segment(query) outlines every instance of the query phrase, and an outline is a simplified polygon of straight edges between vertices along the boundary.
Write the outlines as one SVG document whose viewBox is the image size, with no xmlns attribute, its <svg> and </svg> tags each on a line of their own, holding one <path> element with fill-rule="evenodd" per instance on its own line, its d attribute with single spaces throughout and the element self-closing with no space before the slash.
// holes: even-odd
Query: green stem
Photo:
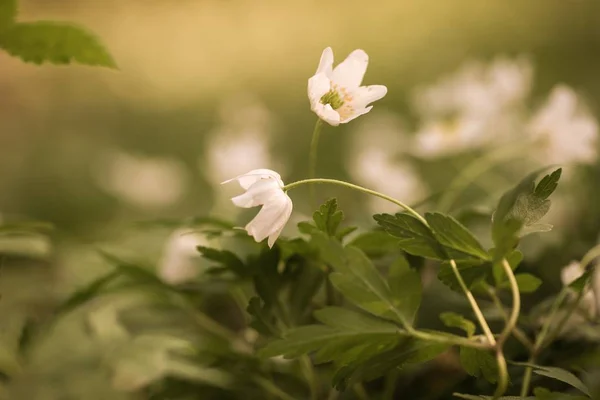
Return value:
<svg viewBox="0 0 600 400">
<path fill-rule="evenodd" d="M 272 382 L 264 378 L 260 377 L 255 377 L 254 379 L 257 384 L 270 394 L 281 400 L 295 400 L 295 398 L 281 390 L 281 389 Z"/>
<path fill-rule="evenodd" d="M 453 205 L 460 195 L 469 184 L 499 163 L 514 158 L 523 154 L 524 150 L 524 146 L 511 146 L 509 147 L 503 147 L 489 153 L 475 160 L 466 166 L 450 183 L 445 194 L 439 202 L 438 209 L 442 211 L 448 211 Z"/>
<path fill-rule="evenodd" d="M 450 336 L 440 335 L 428 332 L 416 330 L 407 326 L 406 334 L 409 336 L 427 341 L 442 343 L 446 344 L 473 348 L 483 350 L 488 350 L 493 347 L 488 343 L 483 343 L 473 340 L 465 338 Z"/>
<path fill-rule="evenodd" d="M 309 175 L 308 175 L 311 179 L 316 177 L 318 146 L 320 135 L 321 130 L 323 125 L 323 121 L 319 118 L 316 123 L 313 132 L 310 146 L 309 157 Z M 315 194 L 314 187 L 310 187 L 310 193 L 311 199 L 313 203 L 316 202 L 316 198 Z"/>
<path fill-rule="evenodd" d="M 531 352 L 533 351 L 534 344 L 528 337 L 523 330 L 522 330 L 516 325 L 513 331 L 514 337 L 525 347 Z M 506 323 L 509 321 L 509 317 L 504 307 L 493 288 L 488 288 L 487 292 L 493 302 L 495 306 L 501 314 Z"/>
<path fill-rule="evenodd" d="M 398 200 L 376 191 L 343 181 L 333 179 L 319 178 L 307 179 L 294 182 L 284 186 L 282 190 L 286 191 L 305 184 L 333 184 L 346 187 L 387 200 L 399 206 L 416 218 L 425 225 L 428 226 L 427 221 L 417 212 L 409 206 Z"/>
<path fill-rule="evenodd" d="M 300 364 L 310 389 L 310 396 L 311 400 L 319 400 L 319 384 L 310 359 L 307 355 L 300 356 Z"/>
<path fill-rule="evenodd" d="M 460 273 L 456 264 L 455 260 L 451 259 L 450 264 L 453 272 L 470 304 L 483 331 L 490 345 L 494 346 L 496 345 L 496 341 L 492 332 L 491 331 L 487 322 L 473 295 L 465 283 Z"/>
<path fill-rule="evenodd" d="M 527 366 L 524 373 L 520 396 L 524 398 L 528 396 L 530 385 L 531 385 L 532 371 L 533 370 L 531 367 Z M 537 358 L 533 355 L 529 358 L 528 363 L 530 364 L 534 364 Z"/>
<path fill-rule="evenodd" d="M 498 368 L 498 381 L 496 390 L 494 394 L 493 399 L 497 399 L 503 395 L 506 391 L 508 386 L 508 376 L 507 365 L 505 357 L 503 352 L 502 347 L 498 346 L 496 350 L 496 357 Z"/>
</svg>

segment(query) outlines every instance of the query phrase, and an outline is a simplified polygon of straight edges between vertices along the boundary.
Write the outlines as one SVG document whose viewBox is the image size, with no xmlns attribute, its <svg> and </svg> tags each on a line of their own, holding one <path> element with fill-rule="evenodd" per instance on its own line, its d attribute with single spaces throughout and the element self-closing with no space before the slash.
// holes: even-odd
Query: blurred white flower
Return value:
<svg viewBox="0 0 600 400">
<path fill-rule="evenodd" d="M 561 278 L 563 285 L 567 286 L 583 275 L 584 271 L 579 262 L 573 261 L 561 270 Z M 585 310 L 590 316 L 595 316 L 597 312 L 596 298 L 594 292 L 591 288 L 588 288 L 584 294 L 580 304 L 581 309 Z M 600 279 L 600 274 L 594 273 L 594 280 Z M 574 293 L 572 293 L 572 297 L 574 297 Z"/>
<path fill-rule="evenodd" d="M 208 240 L 204 235 L 185 229 L 178 229 L 172 233 L 165 244 L 161 258 L 158 264 L 158 275 L 164 281 L 171 284 L 178 284 L 192 280 L 202 273 L 207 266 L 203 261 L 201 255 L 197 249 L 198 246 L 207 246 L 210 244 Z"/>
<path fill-rule="evenodd" d="M 364 186 L 400 199 L 405 202 L 410 203 L 420 200 L 425 196 L 426 190 L 411 165 L 404 161 L 398 160 L 399 152 L 405 148 L 406 137 L 400 119 L 392 114 L 380 113 L 359 124 L 350 134 L 350 148 L 347 153 L 346 164 L 352 179 Z M 369 207 L 372 212 L 398 212 L 398 207 L 391 203 L 382 199 L 369 197 Z"/>
<path fill-rule="evenodd" d="M 207 151 L 205 153 L 205 158 L 200 158 L 200 167 L 202 171 L 206 171 L 205 176 L 212 183 L 216 185 L 232 176 L 240 175 L 246 171 L 258 168 L 262 165 L 277 165 L 270 152 L 270 133 L 274 126 L 273 118 L 268 109 L 253 96 L 246 94 L 238 94 L 223 101 L 221 107 L 221 125 L 214 130 L 208 133 Z"/>
<path fill-rule="evenodd" d="M 308 95 L 312 110 L 323 120 L 331 125 L 336 126 L 342 123 L 346 123 L 370 111 L 373 107 L 368 105 L 384 97 L 387 92 L 387 88 L 381 85 L 361 86 L 362 81 L 368 65 L 368 56 L 362 49 L 355 50 L 340 64 L 333 68 L 334 57 L 332 49 L 328 47 L 323 52 L 315 75 L 308 80 Z"/>
<path fill-rule="evenodd" d="M 292 201 L 288 195 L 283 191 L 284 184 L 279 174 L 274 171 L 267 169 L 257 169 L 224 182 L 225 183 L 237 180 L 242 188 L 247 191 L 243 194 L 235 197 L 231 199 L 236 206 L 244 208 L 249 208 L 261 205 L 262 207 L 256 217 L 249 223 L 245 227 L 249 235 L 253 236 L 256 241 L 260 242 L 268 237 L 268 246 L 272 247 L 290 217 L 293 206 Z"/>
<path fill-rule="evenodd" d="M 485 145 L 490 142 L 504 139 L 517 129 L 521 122 L 520 114 L 525 100 L 530 93 L 532 72 L 531 64 L 523 58 L 513 60 L 498 58 L 489 64 L 473 62 L 467 64 L 454 74 L 441 80 L 433 85 L 416 89 L 412 102 L 422 121 L 415 136 L 415 151 L 423 157 L 436 157 L 456 153 Z"/>
<path fill-rule="evenodd" d="M 100 187 L 107 192 L 133 205 L 145 208 L 158 208 L 172 205 L 181 199 L 187 189 L 189 178 L 186 168 L 182 163 L 174 159 L 134 155 L 119 151 L 115 151 L 105 155 L 94 167 L 94 175 Z"/>
<path fill-rule="evenodd" d="M 535 145 L 534 155 L 544 164 L 567 164 L 572 162 L 590 164 L 597 160 L 597 147 L 598 127 L 596 119 L 589 113 L 582 101 L 574 90 L 564 85 L 559 85 L 554 88 L 546 102 L 531 119 L 527 127 L 528 132 Z"/>
</svg>

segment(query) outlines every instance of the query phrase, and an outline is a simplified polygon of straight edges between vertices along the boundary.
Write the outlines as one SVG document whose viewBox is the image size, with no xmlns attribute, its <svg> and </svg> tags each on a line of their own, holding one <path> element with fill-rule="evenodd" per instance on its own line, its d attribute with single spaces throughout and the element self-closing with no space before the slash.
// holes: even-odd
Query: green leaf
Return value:
<svg viewBox="0 0 600 400">
<path fill-rule="evenodd" d="M 390 253 L 399 249 L 398 244 L 398 240 L 384 231 L 377 230 L 374 231 L 362 233 L 350 241 L 349 245 L 360 249 L 371 258 L 380 257 L 386 254 Z"/>
<path fill-rule="evenodd" d="M 16 17 L 18 8 L 17 0 L 0 0 L 0 31 L 1 31 L 8 27 L 15 22 Z"/>
<path fill-rule="evenodd" d="M 359 228 L 354 226 L 348 226 L 350 227 L 345 227 L 338 230 L 335 236 L 338 240 L 342 241 L 345 237 L 356 231 Z"/>
<path fill-rule="evenodd" d="M 525 177 L 518 185 L 502 196 L 493 217 L 492 224 L 492 237 L 496 246 L 496 259 L 503 257 L 506 252 L 512 248 L 518 239 L 519 233 L 523 228 L 533 225 L 538 221 L 548 212 L 550 205 L 548 198 L 557 187 L 562 170 L 558 169 L 548 175 L 544 176 L 536 186 L 535 181 L 544 168 Z"/>
<path fill-rule="evenodd" d="M 469 400 L 492 400 L 493 398 L 492 396 L 476 395 L 465 394 L 457 393 L 453 393 L 453 396 L 464 399 Z M 535 397 L 531 397 L 509 396 L 501 396 L 503 397 L 498 397 L 497 400 L 535 400 Z"/>
<path fill-rule="evenodd" d="M 531 293 L 536 291 L 542 283 L 542 280 L 531 274 L 527 273 L 520 274 L 516 274 L 515 276 L 520 293 Z M 506 280 L 497 287 L 504 289 L 510 289 L 510 283 Z"/>
<path fill-rule="evenodd" d="M 533 372 L 538 375 L 548 377 L 565 383 L 577 389 L 589 397 L 591 397 L 590 391 L 584 383 L 576 376 L 570 372 L 561 368 L 541 366 L 533 365 Z M 525 365 L 523 363 L 519 365 Z"/>
<path fill-rule="evenodd" d="M 229 251 L 225 250 L 219 250 L 207 247 L 202 246 L 198 246 L 197 249 L 202 255 L 206 259 L 216 262 L 219 266 L 229 270 L 239 276 L 248 276 L 251 272 L 239 258 L 233 253 Z"/>
<path fill-rule="evenodd" d="M 366 255 L 358 249 L 350 246 L 345 248 L 335 239 L 326 237 L 322 234 L 313 236 L 313 239 L 320 249 L 322 258 L 336 271 L 330 274 L 330 279 L 333 285 L 350 301 L 367 312 L 405 325 L 409 324 L 414 314 L 414 300 L 406 302 L 407 296 L 402 294 L 393 295 L 389 286 Z"/>
<path fill-rule="evenodd" d="M 344 217 L 343 212 L 338 210 L 337 199 L 335 198 L 330 198 L 327 202 L 320 206 L 319 210 L 315 211 L 313 215 L 313 219 L 317 228 L 329 236 L 335 236 L 339 226 Z"/>
<path fill-rule="evenodd" d="M 411 268 L 404 256 L 399 256 L 390 266 L 389 271 L 388 282 L 394 302 L 402 312 L 409 323 L 413 323 L 419 309 L 422 297 L 422 283 L 419 273 Z"/>
<path fill-rule="evenodd" d="M 106 286 L 120 276 L 119 271 L 114 270 L 99 277 L 83 287 L 77 290 L 58 306 L 55 312 L 58 315 L 66 313 L 84 304 L 99 295 Z"/>
<path fill-rule="evenodd" d="M 467 336 L 470 337 L 474 335 L 476 328 L 475 324 L 461 315 L 453 312 L 445 312 L 440 314 L 440 318 L 444 324 L 448 327 L 459 328 L 466 332 Z"/>
<path fill-rule="evenodd" d="M 439 213 L 426 213 L 425 217 L 438 242 L 442 244 L 445 248 L 446 252 L 451 259 L 461 259 L 474 257 L 487 261 L 490 257 L 489 255 L 469 230 L 456 220 L 450 216 Z"/>
<path fill-rule="evenodd" d="M 276 318 L 270 313 L 268 309 L 259 297 L 252 297 L 250 300 L 246 311 L 253 317 L 250 323 L 250 326 L 260 333 L 267 336 L 279 336 L 280 332 L 276 325 Z"/>
<path fill-rule="evenodd" d="M 435 259 L 442 260 L 447 259 L 446 255 L 442 246 L 440 245 L 430 229 L 420 221 L 411 215 L 399 213 L 395 215 L 385 214 L 378 214 L 373 216 L 377 223 L 387 232 L 391 235 L 399 239 L 398 246 L 409 254 Z"/>
<path fill-rule="evenodd" d="M 573 281 L 568 287 L 577 293 L 580 293 L 585 289 L 589 282 L 592 276 L 594 270 L 593 266 L 592 268 L 588 267 L 589 268 L 586 268 L 582 275 Z"/>
<path fill-rule="evenodd" d="M 587 400 L 589 397 L 575 395 L 566 393 L 552 392 L 545 388 L 540 387 L 536 387 L 533 391 L 534 391 L 535 399 L 542 400 Z"/>
<path fill-rule="evenodd" d="M 477 378 L 482 377 L 491 383 L 496 383 L 498 378 L 498 367 L 494 357 L 490 352 L 466 347 L 460 347 L 460 363 L 468 374 Z"/>
<path fill-rule="evenodd" d="M 362 332 L 372 332 L 370 331 L 381 332 L 398 333 L 399 329 L 396 325 L 385 320 L 377 318 L 361 312 L 339 307 L 327 307 L 320 310 L 315 311 L 314 315 L 317 320 L 328 326 L 344 330 Z"/>
<path fill-rule="evenodd" d="M 27 23 L 17 23 L 8 27 L 0 36 L 0 47 L 12 55 L 20 58 L 24 61 L 39 64 L 46 62 L 57 64 L 69 64 L 74 62 L 86 65 L 101 66 L 116 69 L 115 61 L 95 36 L 78 26 L 62 23 L 42 21 Z"/>
<path fill-rule="evenodd" d="M 463 280 L 469 289 L 485 279 L 491 273 L 491 264 L 485 262 L 474 260 L 465 260 L 463 261 L 457 261 L 457 268 Z M 440 269 L 438 273 L 438 279 L 451 289 L 462 294 L 462 289 L 455 275 L 449 262 L 446 261 L 440 264 Z"/>
<path fill-rule="evenodd" d="M 498 285 L 507 280 L 507 277 L 501 264 L 502 260 L 499 260 L 494 263 L 492 270 L 495 284 Z M 511 268 L 514 272 L 516 270 L 523 259 L 523 253 L 519 250 L 516 249 L 511 252 L 505 257 Z"/>
</svg>

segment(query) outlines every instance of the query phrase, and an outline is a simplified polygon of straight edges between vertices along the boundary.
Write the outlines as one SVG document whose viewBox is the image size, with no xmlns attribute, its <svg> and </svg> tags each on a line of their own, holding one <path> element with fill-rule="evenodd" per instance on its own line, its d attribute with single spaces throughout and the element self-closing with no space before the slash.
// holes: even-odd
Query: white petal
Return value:
<svg viewBox="0 0 600 400">
<path fill-rule="evenodd" d="M 263 206 L 255 218 L 247 224 L 246 229 L 249 235 L 253 236 L 256 241 L 259 242 L 263 240 L 271 234 L 282 228 L 286 221 L 282 221 L 281 216 L 287 212 L 288 203 L 292 200 L 284 193 L 281 190 L 278 195 L 270 199 L 270 201 Z"/>
<path fill-rule="evenodd" d="M 321 119 L 333 126 L 339 126 L 341 118 L 339 113 L 332 108 L 330 104 L 324 105 L 319 103 L 314 105 L 312 109 Z"/>
<path fill-rule="evenodd" d="M 350 90 L 358 88 L 361 84 L 366 71 L 368 63 L 368 55 L 362 50 L 359 49 L 354 51 L 341 63 L 333 70 L 331 77 L 332 81 L 340 86 Z"/>
<path fill-rule="evenodd" d="M 347 123 L 359 117 L 360 116 L 365 114 L 369 112 L 373 107 L 371 106 L 361 109 L 357 110 L 355 110 L 350 116 L 345 119 L 340 122 L 342 123 Z"/>
<path fill-rule="evenodd" d="M 280 176 L 277 172 L 269 169 L 256 169 L 244 174 L 240 175 L 236 177 L 225 181 L 220 184 L 228 183 L 237 180 L 242 188 L 247 189 L 253 184 L 258 181 L 262 179 L 267 179 L 272 178 L 279 182 L 282 188 L 284 186 Z"/>
<path fill-rule="evenodd" d="M 363 86 L 358 88 L 351 93 L 352 98 L 353 96 L 352 104 L 355 109 L 363 108 L 372 103 L 384 97 L 387 93 L 387 87 L 382 85 L 372 85 L 368 86 Z"/>
<path fill-rule="evenodd" d="M 279 228 L 269 234 L 268 239 L 268 245 L 271 249 L 275 242 L 280 235 L 285 225 L 289 219 L 291 215 L 293 207 L 293 204 L 290 198 L 286 195 L 288 197 L 289 201 L 286 205 L 284 212 L 280 215 L 279 219 L 275 224 L 275 226 L 279 226 Z"/>
<path fill-rule="evenodd" d="M 252 184 L 248 190 L 244 193 L 231 199 L 236 206 L 244 208 L 249 208 L 258 206 L 269 202 L 274 197 L 281 193 L 283 193 L 277 181 L 273 179 L 264 179 Z"/>
<path fill-rule="evenodd" d="M 597 317 L 600 317 L 600 267 L 596 264 L 593 272 L 591 284 L 593 293 L 594 293 L 596 306 L 595 308 Z"/>
<path fill-rule="evenodd" d="M 327 47 L 322 53 L 320 60 L 319 65 L 315 74 L 323 73 L 327 75 L 327 76 L 331 76 L 334 59 L 333 51 L 332 51 L 331 47 Z"/>
<path fill-rule="evenodd" d="M 308 96 L 312 107 L 318 104 L 321 104 L 321 99 L 326 93 L 330 91 L 331 87 L 331 82 L 329 78 L 323 73 L 319 73 L 308 79 Z"/>
</svg>

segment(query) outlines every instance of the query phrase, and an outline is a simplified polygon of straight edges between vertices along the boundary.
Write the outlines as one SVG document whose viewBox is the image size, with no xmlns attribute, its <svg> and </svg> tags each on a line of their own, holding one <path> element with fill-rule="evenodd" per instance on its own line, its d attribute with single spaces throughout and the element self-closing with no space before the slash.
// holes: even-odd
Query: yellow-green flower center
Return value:
<svg viewBox="0 0 600 400">
<path fill-rule="evenodd" d="M 343 106 L 344 102 L 344 101 L 336 90 L 332 89 L 321 97 L 320 102 L 325 105 L 329 104 L 334 110 L 336 110 Z"/>
</svg>

